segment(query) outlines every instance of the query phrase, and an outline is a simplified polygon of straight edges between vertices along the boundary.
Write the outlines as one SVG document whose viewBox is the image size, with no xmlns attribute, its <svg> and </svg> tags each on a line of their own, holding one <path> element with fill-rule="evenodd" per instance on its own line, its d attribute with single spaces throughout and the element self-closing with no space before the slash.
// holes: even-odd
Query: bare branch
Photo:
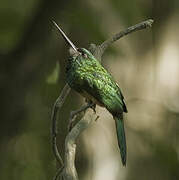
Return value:
<svg viewBox="0 0 179 180">
<path fill-rule="evenodd" d="M 151 19 L 149 19 L 147 20 L 142 22 L 128 28 L 114 35 L 110 38 L 103 42 L 101 45 L 97 46 L 95 44 L 91 44 L 90 47 L 90 49 L 98 60 L 101 60 L 101 58 L 104 53 L 106 49 L 107 48 L 113 43 L 123 37 L 131 33 L 147 28 L 151 27 L 153 22 L 155 21 Z"/>
<path fill-rule="evenodd" d="M 83 131 L 98 117 L 95 117 L 95 112 L 91 109 L 87 109 L 83 117 L 72 129 L 67 136 L 65 142 L 65 167 L 63 172 L 63 176 L 65 180 L 78 180 L 78 177 L 75 166 L 75 162 L 76 146 L 76 140 Z"/>
<path fill-rule="evenodd" d="M 59 153 L 57 146 L 57 136 L 58 132 L 57 127 L 57 114 L 60 109 L 62 106 L 65 100 L 71 89 L 68 85 L 69 84 L 66 84 L 63 89 L 60 95 L 55 102 L 53 107 L 52 112 L 51 118 L 52 122 L 51 132 L 52 136 L 52 147 L 54 155 L 57 161 L 58 162 L 63 166 L 64 164 L 62 159 Z"/>
</svg>

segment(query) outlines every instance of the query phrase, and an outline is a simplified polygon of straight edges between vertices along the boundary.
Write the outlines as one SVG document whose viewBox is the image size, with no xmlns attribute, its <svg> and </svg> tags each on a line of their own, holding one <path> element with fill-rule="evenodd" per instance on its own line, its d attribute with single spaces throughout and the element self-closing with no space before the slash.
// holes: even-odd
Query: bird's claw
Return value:
<svg viewBox="0 0 179 180">
<path fill-rule="evenodd" d="M 94 112 L 96 115 L 96 104 L 93 103 L 92 102 L 90 107 Z"/>
</svg>

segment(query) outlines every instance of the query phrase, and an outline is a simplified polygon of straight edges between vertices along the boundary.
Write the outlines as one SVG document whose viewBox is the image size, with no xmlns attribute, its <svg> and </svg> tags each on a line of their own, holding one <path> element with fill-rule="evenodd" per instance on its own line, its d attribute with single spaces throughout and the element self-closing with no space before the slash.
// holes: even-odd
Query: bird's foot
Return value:
<svg viewBox="0 0 179 180">
<path fill-rule="evenodd" d="M 96 115 L 96 104 L 92 103 L 91 102 L 90 107 L 94 112 Z"/>
<path fill-rule="evenodd" d="M 96 103 L 95 105 L 92 101 L 88 101 L 88 104 L 83 106 L 79 109 L 74 111 L 71 111 L 68 125 L 68 131 L 70 132 L 74 125 L 74 121 L 76 120 L 77 115 L 81 113 L 81 112 L 85 112 L 88 108 L 92 108 L 95 113 L 96 113 L 95 107 L 96 109 Z"/>
</svg>

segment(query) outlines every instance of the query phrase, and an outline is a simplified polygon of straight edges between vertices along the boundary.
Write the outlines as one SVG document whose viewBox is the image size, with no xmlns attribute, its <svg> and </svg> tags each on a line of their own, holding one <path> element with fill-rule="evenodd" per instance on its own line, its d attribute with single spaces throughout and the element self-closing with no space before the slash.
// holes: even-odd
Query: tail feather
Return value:
<svg viewBox="0 0 179 180">
<path fill-rule="evenodd" d="M 120 150 L 121 157 L 123 166 L 126 166 L 126 160 L 127 154 L 126 150 L 127 152 L 126 141 L 125 132 L 123 120 L 123 116 L 121 115 L 117 117 L 114 117 L 116 123 L 116 127 L 117 135 L 118 143 Z"/>
</svg>

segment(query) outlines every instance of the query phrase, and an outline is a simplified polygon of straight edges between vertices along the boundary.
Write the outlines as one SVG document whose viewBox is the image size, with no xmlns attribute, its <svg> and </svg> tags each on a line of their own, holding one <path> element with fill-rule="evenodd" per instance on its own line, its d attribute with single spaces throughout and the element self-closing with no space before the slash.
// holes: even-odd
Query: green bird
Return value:
<svg viewBox="0 0 179 180">
<path fill-rule="evenodd" d="M 89 51 L 83 48 L 77 48 L 68 38 L 65 34 L 55 22 L 53 22 L 60 32 L 67 43 L 73 48 L 74 52 L 68 60 L 67 67 L 66 66 L 67 82 L 70 87 L 86 98 L 90 100 L 94 103 L 106 108 L 112 115 L 115 121 L 117 134 L 118 144 L 119 145 L 122 163 L 125 167 L 126 163 L 126 142 L 123 117 L 123 112 L 127 113 L 127 109 L 124 101 L 124 97 L 118 85 L 115 81 L 111 75 Z"/>
</svg>

